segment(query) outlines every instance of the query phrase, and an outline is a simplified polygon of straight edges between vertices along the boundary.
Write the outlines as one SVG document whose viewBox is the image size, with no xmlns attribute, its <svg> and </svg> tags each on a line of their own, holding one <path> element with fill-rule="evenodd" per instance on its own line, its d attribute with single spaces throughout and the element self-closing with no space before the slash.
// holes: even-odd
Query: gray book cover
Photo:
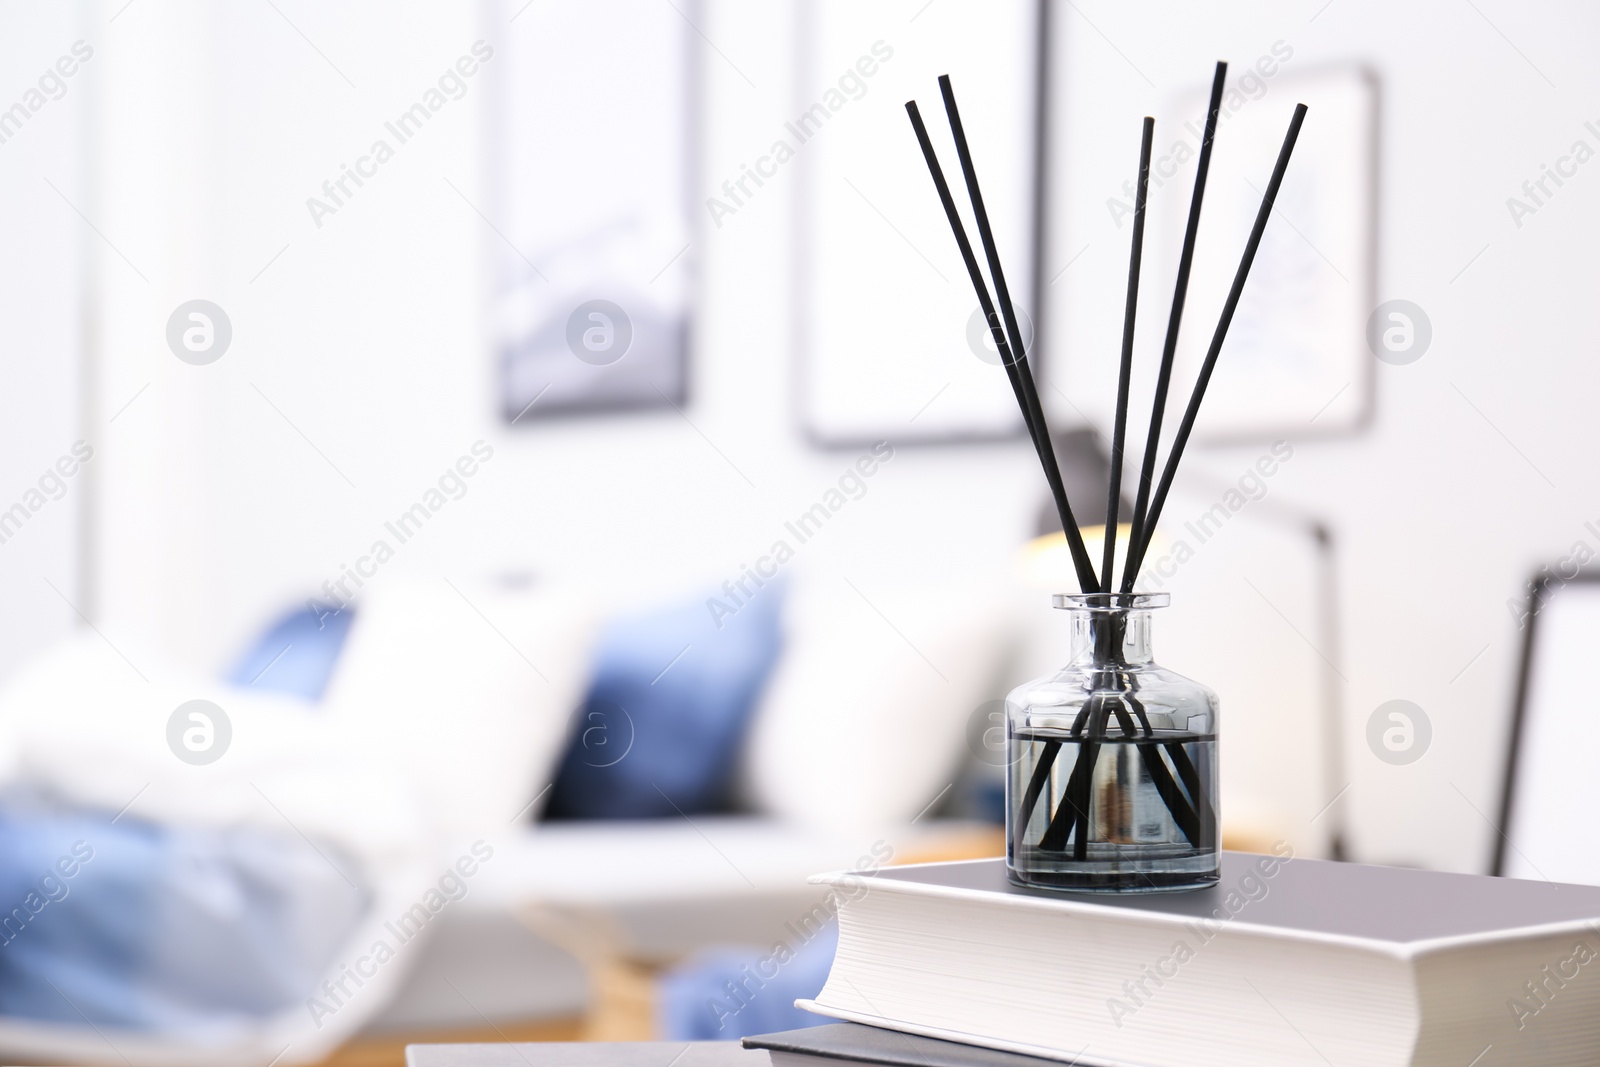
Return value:
<svg viewBox="0 0 1600 1067">
<path fill-rule="evenodd" d="M 1058 1061 L 943 1040 L 860 1024 L 842 1022 L 770 1034 L 743 1038 L 742 1043 L 745 1048 L 897 1067 L 1062 1067 Z"/>
<path fill-rule="evenodd" d="M 1238 853 L 1224 853 L 1220 884 L 1202 891 L 1119 896 L 1052 892 L 1021 887 L 1009 882 L 1003 859 L 942 863 L 885 868 L 868 877 L 886 888 L 896 885 L 948 895 L 988 897 L 989 901 L 1127 912 L 1180 920 L 1228 919 L 1230 926 L 1262 928 L 1283 933 L 1387 943 L 1397 948 L 1526 937 L 1539 932 L 1580 928 L 1600 920 L 1600 887 Z"/>
</svg>

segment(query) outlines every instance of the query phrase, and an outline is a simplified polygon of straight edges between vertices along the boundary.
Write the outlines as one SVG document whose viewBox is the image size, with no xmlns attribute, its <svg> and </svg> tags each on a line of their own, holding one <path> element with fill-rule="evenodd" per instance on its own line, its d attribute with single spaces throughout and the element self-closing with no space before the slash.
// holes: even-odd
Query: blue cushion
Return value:
<svg viewBox="0 0 1600 1067">
<path fill-rule="evenodd" d="M 663 1041 L 730 1040 L 835 1022 L 795 1007 L 794 1000 L 815 998 L 824 986 L 837 950 L 837 923 L 831 923 L 812 934 L 810 940 L 796 940 L 764 951 L 729 949 L 707 951 L 663 974 L 658 985 L 657 1025 Z"/>
<path fill-rule="evenodd" d="M 705 598 L 613 622 L 602 636 L 594 677 L 552 790 L 548 817 L 614 819 L 678 816 L 717 810 L 726 805 L 734 764 L 754 706 L 780 652 L 783 583 L 770 581 L 729 615 L 722 609 L 737 604 L 722 593 L 714 596 L 720 607 Z"/>
<path fill-rule="evenodd" d="M 318 611 L 308 607 L 290 611 L 274 622 L 240 659 L 226 677 L 230 683 L 260 690 L 285 693 L 313 700 L 320 699 L 331 677 L 354 617 L 352 609 Z"/>
</svg>

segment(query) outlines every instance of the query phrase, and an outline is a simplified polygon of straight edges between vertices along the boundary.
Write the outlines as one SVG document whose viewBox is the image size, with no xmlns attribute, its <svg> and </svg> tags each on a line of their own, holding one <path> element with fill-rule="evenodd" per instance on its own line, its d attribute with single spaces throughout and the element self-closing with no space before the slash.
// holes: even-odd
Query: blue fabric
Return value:
<svg viewBox="0 0 1600 1067">
<path fill-rule="evenodd" d="M 780 946 L 791 955 L 789 959 L 777 946 L 767 952 L 724 950 L 704 953 L 664 974 L 658 987 L 658 1026 L 664 1041 L 729 1040 L 835 1022 L 794 1007 L 796 998 L 814 998 L 824 985 L 837 948 L 837 925 L 829 924 L 806 941 Z"/>
<path fill-rule="evenodd" d="M 368 897 L 329 865 L 339 857 L 343 871 L 359 872 L 334 849 L 323 856 L 298 839 L 246 830 L 219 831 L 167 829 L 126 815 L 112 823 L 106 814 L 42 808 L 7 797 L 0 804 L 0 1015 L 82 1026 L 83 1022 L 195 1038 L 285 1010 L 304 1001 L 368 905 Z"/>
<path fill-rule="evenodd" d="M 291 611 L 279 618 L 244 654 L 226 677 L 230 683 L 259 690 L 285 693 L 313 700 L 320 699 L 331 677 L 354 617 L 353 609 L 346 608 L 336 612 L 330 609 L 314 610 L 310 607 Z"/>
<path fill-rule="evenodd" d="M 741 604 L 723 594 L 613 622 L 602 636 L 594 677 L 552 790 L 547 814 L 552 818 L 622 819 L 677 816 L 717 810 L 726 804 L 734 765 L 751 713 L 781 650 L 782 582 L 769 582 Z"/>
</svg>

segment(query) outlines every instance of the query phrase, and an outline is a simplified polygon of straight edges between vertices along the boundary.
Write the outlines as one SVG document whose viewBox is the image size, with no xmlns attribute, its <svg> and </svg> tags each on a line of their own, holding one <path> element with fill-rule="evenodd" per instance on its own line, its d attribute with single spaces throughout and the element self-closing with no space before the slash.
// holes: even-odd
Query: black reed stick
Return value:
<svg viewBox="0 0 1600 1067">
<path fill-rule="evenodd" d="M 1124 585 L 1131 586 L 1144 557 L 1192 429 L 1262 237 L 1307 110 L 1304 104 L 1297 105 L 1210 345 L 1151 504 L 1141 539 L 1137 525 L 1125 564 Z M 1192 809 L 1179 791 L 1154 745 L 1137 745 L 1152 784 L 1192 846 L 1203 847 L 1201 837 L 1210 822 L 1210 809 L 1199 786 L 1198 774 L 1182 745 L 1170 744 L 1165 747 L 1195 804 Z M 1041 838 L 1040 848 L 1064 848 L 1068 831 L 1075 828 L 1078 835 L 1074 855 L 1081 860 L 1087 835 L 1088 799 L 1082 794 L 1098 757 L 1098 738 L 1104 735 L 1105 717 L 1103 709 L 1090 718 L 1089 739 L 1081 743 L 1063 802 Z M 1118 700 L 1119 723 L 1126 737 L 1135 733 Z M 1134 702 L 1141 721 L 1145 721 L 1142 706 Z"/>
<path fill-rule="evenodd" d="M 995 286 L 995 293 L 1010 341 L 1010 354 L 1004 349 L 999 353 L 1008 370 L 1014 370 L 1013 385 L 1022 406 L 1022 420 L 1034 425 L 1034 442 L 1061 519 L 1061 531 L 1065 534 L 1082 592 L 1099 590 L 1099 580 L 1070 505 L 1056 460 L 1056 452 L 1034 382 L 1034 372 L 1030 367 L 1008 288 L 986 209 L 971 151 L 966 144 L 966 132 L 962 127 L 962 115 L 955 105 L 955 91 L 950 88 L 950 74 L 939 75 L 939 91 L 944 97 L 944 113 L 950 121 L 950 133 L 955 139 L 955 153 L 962 163 L 962 177 L 966 182 L 966 193 L 973 203 L 973 216 Z M 1000 338 L 1000 331 L 995 327 L 995 339 Z M 994 317 L 988 321 L 994 329 Z M 952 216 L 953 223 L 961 216 Z"/>
<path fill-rule="evenodd" d="M 1102 591 L 1111 592 L 1117 519 L 1120 500 L 1120 472 L 1126 424 L 1127 405 L 1154 120 L 1147 117 L 1143 127 L 1121 367 L 1108 506 L 1106 550 L 1100 579 Z M 1063 804 L 1052 818 L 1040 848 L 1064 847 L 1067 834 L 1076 830 L 1075 853 L 1081 860 L 1087 844 L 1091 780 L 1100 744 L 1092 740 L 1081 744 Z M 991 270 L 1001 295 L 1013 352 L 1020 350 L 1022 342 L 995 247 L 949 79 L 942 76 L 940 83 Z M 1162 799 L 1191 840 L 1196 840 L 1196 814 L 1174 784 L 1154 745 L 1139 745 L 1138 752 Z M 1125 736 L 1139 735 L 1122 701 L 1102 699 L 1085 708 L 1073 732 L 1080 733 L 1087 716 L 1091 739 L 1104 735 L 1108 712 L 1114 712 Z M 1058 742 L 1047 745 L 1022 800 L 1022 818 L 1029 818 L 1060 747 Z M 1140 719 L 1145 737 L 1151 732 L 1140 706 Z M 1031 420 L 1035 426 L 1043 425 L 1042 411 Z M 909 105 L 915 127 L 920 117 Z M 924 144 L 925 155 L 931 152 L 931 145 Z"/>
<path fill-rule="evenodd" d="M 1110 469 L 1100 589 L 1108 594 L 1112 591 L 1119 513 L 1122 489 L 1122 471 L 1136 315 L 1137 307 L 1154 119 L 1147 116 L 1143 124 L 1135 206 L 1120 367 L 1113 436 L 1110 452 Z"/>
<path fill-rule="evenodd" d="M 1111 466 L 1106 525 L 1106 541 L 1100 578 L 1102 591 L 1109 592 L 1114 568 L 1115 538 L 1121 494 L 1121 466 L 1125 436 L 1133 334 L 1137 297 L 1154 120 L 1147 117 L 1143 125 L 1127 303 L 1118 391 L 1116 419 L 1111 452 Z M 1024 824 L 1029 820 L 1060 748 L 1060 742 L 1050 741 L 1044 746 L 1022 798 L 1019 818 Z M 1073 726 L 1073 737 L 1080 736 L 1091 709 L 1086 704 Z M 1052 815 L 1051 826 L 1056 826 Z"/>
<path fill-rule="evenodd" d="M 1191 269 L 1205 187 L 1220 108 L 1227 66 L 1225 62 L 1217 62 L 1184 239 L 1180 256 L 1173 300 L 1157 380 L 1131 531 L 1129 557 L 1124 566 L 1122 592 L 1130 593 L 1137 578 L 1133 549 L 1146 536 L 1148 508 L 1172 368 Z"/>
<path fill-rule="evenodd" d="M 1142 542 L 1131 544 L 1127 567 L 1127 574 L 1133 574 L 1142 562 L 1189 437 L 1252 265 L 1308 108 L 1303 104 L 1297 104 L 1287 132 L 1211 342 L 1177 433 L 1157 490 L 1151 502 L 1147 530 Z"/>
<path fill-rule="evenodd" d="M 1097 744 L 1083 736 L 1086 728 L 1092 737 L 1098 728 L 1103 732 L 1104 695 L 1094 691 L 1079 711 L 1069 734 L 1079 751 L 1054 813 L 1047 812 L 1047 824 L 1037 846 L 1041 851 L 1062 851 L 1075 832 L 1075 857 L 1081 859 L 1087 846 L 1088 822 L 1091 793 L 1086 775 L 1092 777 L 1092 769 L 1097 759 Z"/>
<path fill-rule="evenodd" d="M 1061 742 L 1057 740 L 1050 740 L 1045 743 L 1023 795 L 1018 811 L 1018 824 L 1026 827 L 1050 774 L 1049 773 L 1060 750 Z"/>
<path fill-rule="evenodd" d="M 1108 712 L 1115 714 L 1124 737 L 1153 736 L 1143 705 L 1135 697 L 1105 691 L 1099 685 L 1081 710 L 1071 732 L 1079 748 L 1060 804 L 1040 838 L 1040 850 L 1064 850 L 1069 834 L 1075 831 L 1074 857 L 1084 860 L 1088 841 L 1091 798 L 1090 786 L 1108 722 Z M 1210 809 L 1192 787 L 1189 794 L 1196 798 L 1193 806 L 1178 787 L 1161 756 L 1161 744 L 1146 742 L 1134 744 L 1142 765 L 1177 826 L 1194 847 L 1200 847 Z M 1198 773 L 1180 742 L 1164 746 L 1185 783 L 1198 781 Z M 1113 638 L 1118 630 L 1108 618 L 1102 632 Z M 1144 732 L 1134 725 L 1124 701 L 1134 709 Z M 1088 737 L 1081 736 L 1086 724 Z M 1031 816 L 1031 805 L 1023 817 Z"/>
<path fill-rule="evenodd" d="M 1129 695 L 1096 691 L 1086 705 L 1088 737 L 1079 739 L 1079 752 L 1059 806 L 1041 836 L 1038 847 L 1044 851 L 1064 851 L 1070 834 L 1074 843 L 1074 858 L 1081 860 L 1087 857 L 1093 774 L 1108 723 L 1108 712 L 1115 715 L 1125 737 L 1139 736 L 1126 707 L 1130 704 L 1143 719 L 1143 705 Z M 1172 815 L 1174 822 L 1193 846 L 1202 848 L 1210 808 L 1197 791 L 1198 774 L 1181 743 L 1162 744 L 1152 742 L 1135 742 L 1135 748 L 1155 790 Z M 1160 756 L 1164 746 L 1185 784 L 1196 801 L 1191 805 Z"/>
<path fill-rule="evenodd" d="M 1030 414 L 1022 373 L 1026 373 L 1027 363 L 1014 358 L 987 286 L 958 211 L 936 154 L 916 101 L 906 101 L 906 111 L 933 180 L 957 246 L 978 298 L 978 304 L 995 340 L 995 346 L 1022 414 L 1022 421 L 1045 470 L 1045 478 L 1056 501 L 1056 511 L 1061 517 L 1061 528 L 1072 550 L 1072 559 L 1084 592 L 1091 592 L 1098 587 L 1093 565 L 1067 498 L 1066 486 L 1061 484 L 1061 472 L 1056 465 L 1056 452 L 1050 444 L 1050 432 Z M 1032 386 L 1032 378 L 1028 378 L 1026 386 Z"/>
</svg>

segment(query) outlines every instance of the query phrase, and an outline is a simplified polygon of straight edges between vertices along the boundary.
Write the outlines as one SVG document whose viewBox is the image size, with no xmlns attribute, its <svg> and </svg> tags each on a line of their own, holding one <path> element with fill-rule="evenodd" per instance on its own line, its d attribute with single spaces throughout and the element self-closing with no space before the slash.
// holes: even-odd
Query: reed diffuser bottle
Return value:
<svg viewBox="0 0 1600 1067">
<path fill-rule="evenodd" d="M 1018 687 L 1007 698 L 1008 775 L 1007 784 L 1008 870 L 1014 883 L 1051 889 L 1127 893 L 1190 890 L 1214 885 L 1219 879 L 1217 700 L 1208 688 L 1155 664 L 1151 648 L 1151 612 L 1169 602 L 1167 594 L 1096 593 L 1056 596 L 1054 605 L 1070 614 L 1071 660 L 1062 671 Z"/>
<path fill-rule="evenodd" d="M 1143 121 L 1106 509 L 1104 552 L 1098 572 L 1090 557 L 1062 479 L 949 77 L 939 77 L 939 86 L 993 289 L 992 296 L 917 103 L 907 102 L 906 111 L 1053 497 L 1081 594 L 1057 596 L 1056 605 L 1071 614 L 1072 662 L 1053 676 L 1019 687 L 1008 698 L 1009 773 L 1007 783 L 1008 869 L 1013 882 L 1051 889 L 1127 893 L 1197 889 L 1217 884 L 1218 866 L 1216 699 L 1207 688 L 1155 665 L 1150 652 L 1150 611 L 1166 605 L 1167 595 L 1133 592 L 1278 194 L 1307 109 L 1297 103 L 1217 323 L 1158 480 L 1156 466 L 1209 163 L 1225 87 L 1226 63 L 1217 63 L 1146 436 L 1146 444 L 1120 583 L 1116 571 L 1122 476 L 1154 121 Z"/>
</svg>

